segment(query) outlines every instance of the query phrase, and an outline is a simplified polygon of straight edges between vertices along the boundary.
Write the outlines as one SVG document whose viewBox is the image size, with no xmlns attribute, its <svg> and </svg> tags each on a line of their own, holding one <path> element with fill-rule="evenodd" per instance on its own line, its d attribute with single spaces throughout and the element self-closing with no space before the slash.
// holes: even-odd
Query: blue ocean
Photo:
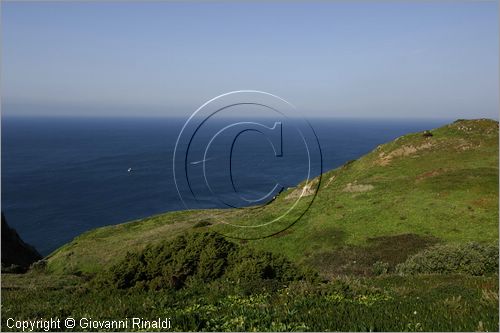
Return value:
<svg viewBox="0 0 500 333">
<path fill-rule="evenodd" d="M 186 119 L 175 118 L 31 118 L 3 117 L 1 129 L 1 183 L 2 189 L 1 206 L 9 224 L 16 229 L 25 241 L 35 246 L 42 254 L 46 255 L 83 232 L 101 226 L 116 224 L 165 212 L 186 209 L 178 194 L 174 178 L 172 162 L 176 140 Z M 326 171 L 366 154 L 380 144 L 387 142 L 407 133 L 438 127 L 448 122 L 447 120 L 387 120 L 321 119 L 308 119 L 316 134 L 322 153 L 321 169 Z M 239 139 L 234 149 L 232 169 L 235 183 L 247 197 L 259 198 L 268 191 L 278 177 L 283 187 L 294 186 L 305 178 L 303 167 L 305 158 L 299 154 L 284 154 L 294 148 L 294 144 L 285 144 L 283 156 L 287 155 L 286 163 L 272 163 L 276 159 L 264 137 L 255 132 L 246 134 Z M 197 208 L 222 207 L 219 201 L 207 194 L 198 201 Z M 227 165 L 214 158 L 205 160 L 212 170 L 227 171 Z M 198 162 L 192 160 L 188 165 L 194 169 Z M 193 179 L 193 187 L 200 180 Z M 211 181 L 218 181 L 217 174 Z"/>
</svg>

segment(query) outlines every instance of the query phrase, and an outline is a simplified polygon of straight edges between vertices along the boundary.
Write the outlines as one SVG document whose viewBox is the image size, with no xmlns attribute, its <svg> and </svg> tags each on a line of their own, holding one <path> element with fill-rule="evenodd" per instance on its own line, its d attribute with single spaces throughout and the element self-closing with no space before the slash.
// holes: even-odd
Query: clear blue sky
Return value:
<svg viewBox="0 0 500 333">
<path fill-rule="evenodd" d="M 233 90 L 254 89 L 274 93 L 288 100 L 309 116 L 366 117 L 498 118 L 499 96 L 498 2 L 434 2 L 412 3 L 399 2 L 311 3 L 203 3 L 141 2 L 10 3 L 2 1 L 2 114 L 7 115 L 88 115 L 124 116 L 187 115 L 211 97 Z"/>
</svg>

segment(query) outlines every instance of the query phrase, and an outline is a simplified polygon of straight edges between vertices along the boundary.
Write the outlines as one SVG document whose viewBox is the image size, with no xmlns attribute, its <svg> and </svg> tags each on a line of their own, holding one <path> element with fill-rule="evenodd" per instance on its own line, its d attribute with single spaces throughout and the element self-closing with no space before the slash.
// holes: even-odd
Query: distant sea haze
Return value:
<svg viewBox="0 0 500 333">
<path fill-rule="evenodd" d="M 175 187 L 172 166 L 173 153 L 177 137 L 185 119 L 173 118 L 144 119 L 132 118 L 28 118 L 6 117 L 2 119 L 2 208 L 9 224 L 17 230 L 25 241 L 35 246 L 44 256 L 83 232 L 106 225 L 116 224 L 165 212 L 184 209 Z M 323 171 L 330 170 L 367 153 L 380 144 L 405 134 L 438 127 L 450 121 L 442 120 L 391 120 L 309 119 L 317 135 L 323 152 Z M 258 197 L 267 192 L 278 177 L 286 188 L 294 186 L 305 178 L 300 166 L 304 163 L 302 157 L 289 155 L 285 166 L 276 164 L 269 146 L 264 138 L 254 132 L 240 138 L 236 144 L 233 169 L 235 181 L 246 195 Z M 198 208 L 222 207 L 220 202 L 208 196 L 199 201 Z M 218 160 L 214 158 L 207 162 L 221 170 L 227 170 L 227 165 L 217 165 Z M 197 167 L 196 160 L 191 166 Z"/>
</svg>

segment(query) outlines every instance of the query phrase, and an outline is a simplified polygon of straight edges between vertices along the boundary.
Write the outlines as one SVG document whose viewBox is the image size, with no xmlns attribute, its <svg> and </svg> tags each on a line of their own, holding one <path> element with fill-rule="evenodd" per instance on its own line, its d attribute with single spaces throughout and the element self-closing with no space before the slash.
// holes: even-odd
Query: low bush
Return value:
<svg viewBox="0 0 500 333">
<path fill-rule="evenodd" d="M 193 228 L 200 228 L 212 225 L 209 221 L 203 220 L 200 221 L 193 225 Z"/>
<path fill-rule="evenodd" d="M 257 251 L 253 252 L 227 240 L 221 235 L 211 232 L 193 233 L 180 236 L 172 241 L 149 247 L 138 253 L 127 253 L 126 258 L 96 278 L 95 283 L 121 289 L 135 288 L 155 290 L 164 289 L 179 289 L 188 284 L 208 283 L 220 279 L 228 280 L 239 284 L 266 285 L 265 281 L 284 282 L 315 277 L 314 274 L 299 267 L 285 258 L 268 252 Z"/>
<path fill-rule="evenodd" d="M 404 274 L 435 273 L 445 274 L 448 273 L 460 273 L 472 275 L 481 275 L 498 272 L 499 262 L 498 249 L 498 245 L 484 245 L 477 243 L 469 243 L 457 245 L 437 245 L 425 250 L 410 257 L 403 263 L 397 266 L 397 273 Z"/>
<path fill-rule="evenodd" d="M 30 270 L 38 272 L 43 272 L 46 270 L 47 262 L 46 260 L 42 259 L 35 262 L 30 266 Z"/>
<path fill-rule="evenodd" d="M 378 275 L 387 274 L 389 270 L 389 263 L 380 261 L 378 261 L 374 263 L 372 268 L 373 274 Z"/>
</svg>

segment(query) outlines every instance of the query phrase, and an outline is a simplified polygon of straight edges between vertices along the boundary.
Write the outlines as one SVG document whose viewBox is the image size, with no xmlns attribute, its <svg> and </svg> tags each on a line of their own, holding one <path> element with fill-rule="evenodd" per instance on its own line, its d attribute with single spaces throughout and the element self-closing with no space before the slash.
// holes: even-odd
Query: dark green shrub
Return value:
<svg viewBox="0 0 500 333">
<path fill-rule="evenodd" d="M 283 282 L 298 280 L 311 279 L 315 275 L 305 269 L 302 269 L 284 257 L 269 252 L 253 251 L 243 247 L 239 252 L 234 252 L 230 257 L 230 264 L 225 275 L 226 278 L 233 281 L 247 283 L 260 280 L 273 280 Z"/>
<path fill-rule="evenodd" d="M 201 221 L 200 221 L 193 225 L 193 228 L 199 228 L 212 225 L 209 221 L 203 220 Z"/>
<path fill-rule="evenodd" d="M 185 284 L 187 280 L 195 278 L 207 282 L 220 277 L 224 272 L 228 255 L 235 250 L 235 245 L 227 241 L 220 235 L 213 233 L 196 233 L 179 236 L 171 242 L 167 242 L 154 246 L 149 246 L 140 253 L 128 253 L 123 261 L 112 267 L 101 281 L 117 288 L 124 289 L 133 287 L 153 289 L 159 289 L 170 288 L 179 289 Z"/>
<path fill-rule="evenodd" d="M 397 266 L 397 272 L 404 274 L 435 273 L 445 274 L 450 273 L 461 273 L 473 275 L 481 275 L 498 272 L 498 268 L 499 258 L 497 245 L 484 245 L 476 243 L 469 243 L 457 245 L 438 245 L 425 250 L 409 258 L 403 263 Z"/>
<path fill-rule="evenodd" d="M 433 135 L 433 133 L 431 131 L 427 130 L 425 130 L 422 134 L 423 137 L 432 137 Z"/>
<path fill-rule="evenodd" d="M 313 276 L 313 274 L 299 268 L 284 257 L 267 252 L 253 252 L 227 240 L 221 235 L 211 232 L 204 233 L 193 233 L 177 237 L 172 241 L 148 247 L 139 253 L 128 253 L 124 259 L 102 275 L 96 278 L 95 283 L 121 289 L 135 288 L 156 290 L 163 289 L 179 289 L 187 284 L 208 283 L 222 278 L 237 283 L 248 283 L 269 280 L 280 282 L 291 281 Z"/>
</svg>

